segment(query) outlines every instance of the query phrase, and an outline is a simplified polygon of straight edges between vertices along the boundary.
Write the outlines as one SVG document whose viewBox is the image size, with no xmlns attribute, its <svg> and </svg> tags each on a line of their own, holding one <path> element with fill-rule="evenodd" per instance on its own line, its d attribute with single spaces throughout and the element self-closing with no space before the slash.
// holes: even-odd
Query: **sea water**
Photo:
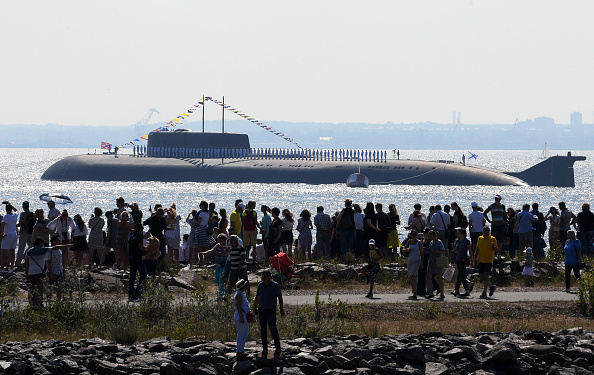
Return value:
<svg viewBox="0 0 594 375">
<path fill-rule="evenodd" d="M 546 212 L 550 206 L 558 206 L 558 201 L 565 201 L 570 209 L 578 213 L 583 202 L 593 202 L 592 182 L 594 178 L 594 151 L 572 151 L 574 155 L 586 156 L 587 160 L 574 163 L 576 188 L 517 186 L 440 186 L 438 181 L 433 185 L 372 185 L 368 188 L 348 188 L 345 183 L 350 172 L 345 171 L 344 182 L 326 185 L 292 184 L 242 183 L 199 183 L 135 182 L 115 181 L 105 182 L 71 181 L 67 182 L 43 181 L 40 177 L 49 166 L 65 156 L 99 152 L 95 150 L 63 148 L 31 149 L 12 149 L 0 149 L 0 199 L 10 201 L 20 210 L 22 201 L 29 200 L 32 209 L 48 207 L 38 199 L 42 193 L 61 193 L 70 197 L 74 203 L 64 206 L 73 215 L 79 212 L 86 221 L 91 217 L 94 207 L 101 207 L 104 211 L 115 208 L 115 199 L 121 195 L 128 202 L 138 202 L 146 218 L 149 207 L 159 202 L 166 207 L 174 203 L 178 206 L 178 213 L 185 219 L 192 209 L 197 209 L 200 201 L 215 202 L 217 209 L 224 206 L 230 214 L 236 199 L 255 200 L 258 205 L 265 204 L 271 207 L 288 208 L 297 215 L 306 208 L 314 214 L 318 205 L 324 206 L 327 213 L 332 213 L 342 208 L 347 197 L 364 207 L 366 202 L 383 203 L 385 211 L 389 203 L 395 203 L 402 216 L 407 218 L 415 202 L 421 203 L 425 213 L 430 205 L 457 202 L 467 214 L 470 210 L 470 202 L 475 201 L 484 207 L 492 203 L 495 194 L 500 194 L 506 207 L 520 208 L 523 203 L 540 202 L 541 211 Z M 541 151 L 496 150 L 474 151 L 479 156 L 467 163 L 508 171 L 521 171 L 541 161 Z M 449 160 L 460 161 L 463 154 L 468 155 L 466 150 L 400 150 L 400 159 L 431 160 Z M 567 150 L 551 150 L 550 155 L 565 155 Z M 181 232 L 189 230 L 189 226 L 183 226 Z M 390 149 L 387 157 L 395 157 Z"/>
</svg>

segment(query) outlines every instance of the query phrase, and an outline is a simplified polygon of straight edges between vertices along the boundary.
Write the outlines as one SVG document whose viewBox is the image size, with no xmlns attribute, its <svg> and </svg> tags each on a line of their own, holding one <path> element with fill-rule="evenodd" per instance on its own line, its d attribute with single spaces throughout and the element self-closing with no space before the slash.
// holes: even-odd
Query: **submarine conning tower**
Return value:
<svg viewBox="0 0 594 375">
<path fill-rule="evenodd" d="M 521 172 L 507 172 L 507 174 L 517 177 L 532 186 L 575 187 L 574 168 L 574 162 L 586 160 L 586 156 L 574 156 L 569 151 L 566 156 L 559 155 L 550 157 L 543 161 Z"/>
<path fill-rule="evenodd" d="M 235 151 L 239 154 L 250 150 L 250 144 L 248 134 L 230 133 L 200 132 L 195 132 L 183 129 L 178 129 L 173 131 L 150 132 L 147 145 L 147 156 L 152 157 L 169 157 L 173 158 L 177 157 L 181 154 L 186 155 L 194 155 L 197 150 L 231 150 Z M 212 152 L 201 152 L 200 155 L 205 158 L 215 158 L 219 157 L 218 153 Z"/>
</svg>

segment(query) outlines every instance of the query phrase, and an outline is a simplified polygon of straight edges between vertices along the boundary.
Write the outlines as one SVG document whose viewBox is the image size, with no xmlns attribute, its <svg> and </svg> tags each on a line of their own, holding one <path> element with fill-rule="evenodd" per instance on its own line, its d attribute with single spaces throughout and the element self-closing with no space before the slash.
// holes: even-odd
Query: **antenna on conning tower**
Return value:
<svg viewBox="0 0 594 375">
<path fill-rule="evenodd" d="M 155 113 L 160 114 L 160 112 L 155 108 L 150 108 L 145 114 L 145 115 L 135 124 L 131 126 L 137 127 L 136 128 L 145 126 L 149 124 L 152 116 L 154 112 Z"/>
</svg>

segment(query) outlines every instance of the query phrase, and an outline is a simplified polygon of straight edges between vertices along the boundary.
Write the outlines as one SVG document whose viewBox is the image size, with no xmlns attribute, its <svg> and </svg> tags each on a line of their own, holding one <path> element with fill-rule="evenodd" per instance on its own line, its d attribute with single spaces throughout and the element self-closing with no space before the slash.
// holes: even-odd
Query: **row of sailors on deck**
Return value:
<svg viewBox="0 0 594 375">
<path fill-rule="evenodd" d="M 259 148 L 200 148 L 178 147 L 149 147 L 147 155 L 151 157 L 188 158 L 238 158 L 263 159 L 315 160 L 336 161 L 358 160 L 363 161 L 385 162 L 387 158 L 387 152 L 378 150 L 349 150 L 337 149 L 329 150 L 307 149 L 281 149 Z"/>
</svg>

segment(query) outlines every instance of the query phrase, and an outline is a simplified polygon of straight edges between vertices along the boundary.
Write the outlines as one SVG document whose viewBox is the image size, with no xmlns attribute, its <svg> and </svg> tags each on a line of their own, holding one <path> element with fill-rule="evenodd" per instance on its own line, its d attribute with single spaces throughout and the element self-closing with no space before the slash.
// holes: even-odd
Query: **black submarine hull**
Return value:
<svg viewBox="0 0 594 375">
<path fill-rule="evenodd" d="M 379 153 L 365 151 L 343 150 L 324 151 L 316 150 L 252 149 L 247 134 L 196 132 L 180 129 L 175 131 L 150 133 L 145 151 L 148 157 L 136 157 L 131 155 L 95 154 L 71 156 L 60 160 L 48 168 L 42 175 L 42 180 L 73 181 L 149 181 L 172 182 L 242 183 L 246 182 L 326 184 L 345 183 L 350 174 L 360 172 L 369 178 L 370 184 L 438 185 L 460 186 L 479 185 L 530 185 L 574 187 L 573 163 L 578 160 L 585 160 L 584 156 L 553 156 L 524 171 L 506 173 L 494 170 L 445 161 L 396 160 L 381 158 Z M 352 158 L 356 155 L 364 160 L 326 160 Z"/>
<path fill-rule="evenodd" d="M 492 170 L 452 163 L 406 160 L 387 160 L 383 162 L 321 161 L 312 160 L 224 159 L 136 157 L 126 155 L 91 155 L 68 156 L 49 167 L 42 176 L 42 180 L 73 181 L 138 181 L 232 183 L 254 182 L 265 183 L 292 183 L 325 184 L 344 183 L 350 174 L 359 171 L 370 179 L 370 184 L 443 185 L 455 186 L 474 185 L 515 185 L 574 186 L 573 175 L 573 160 L 557 160 L 566 156 L 552 157 L 544 161 L 531 173 L 504 173 Z M 550 163 L 557 169 L 562 169 L 563 181 L 541 171 L 551 172 Z M 541 182 L 536 178 L 541 175 Z"/>
</svg>

